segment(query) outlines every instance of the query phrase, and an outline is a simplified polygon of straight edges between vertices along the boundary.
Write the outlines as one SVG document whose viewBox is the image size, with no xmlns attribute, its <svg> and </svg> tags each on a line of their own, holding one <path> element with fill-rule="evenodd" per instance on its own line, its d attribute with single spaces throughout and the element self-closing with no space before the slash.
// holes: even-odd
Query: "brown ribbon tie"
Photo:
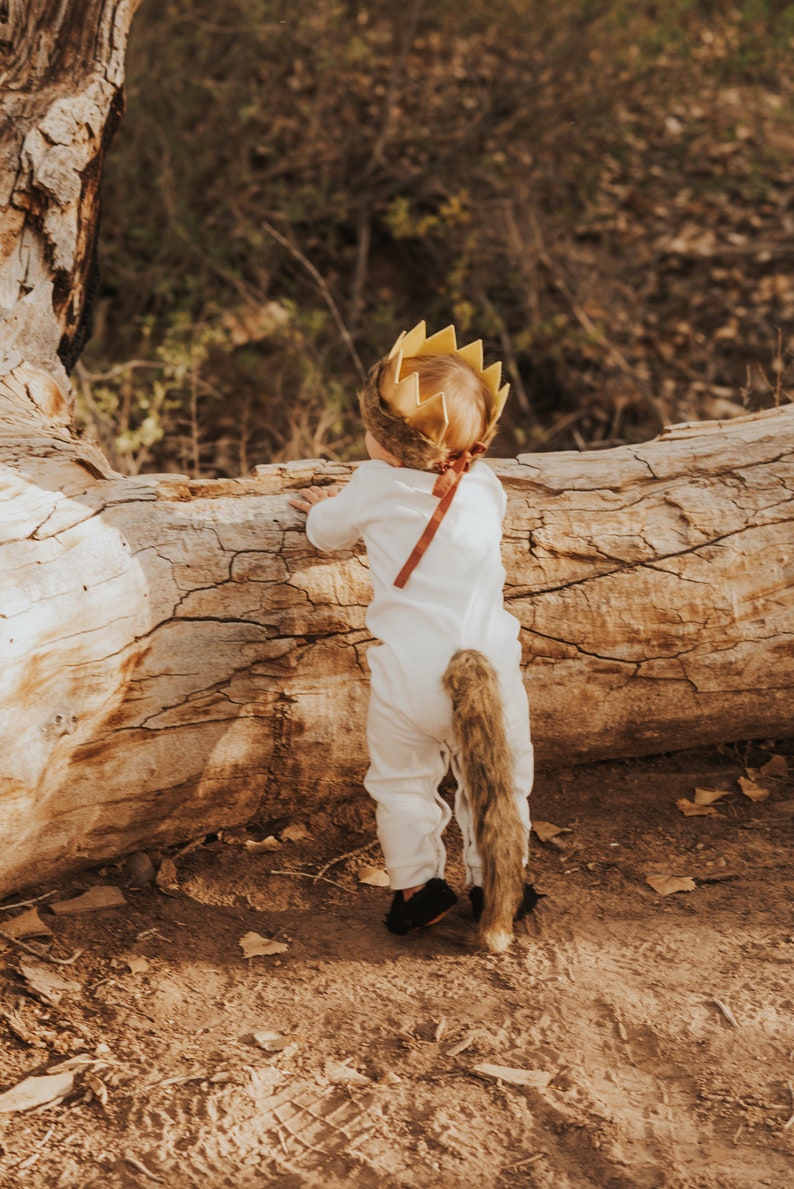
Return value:
<svg viewBox="0 0 794 1189">
<path fill-rule="evenodd" d="M 429 546 L 450 506 L 463 474 L 467 471 L 476 456 L 484 452 L 485 447 L 477 442 L 470 451 L 465 451 L 454 460 L 451 465 L 440 474 L 434 485 L 432 495 L 440 497 L 439 502 L 423 532 L 394 582 L 394 586 L 400 589 L 404 588 L 410 576 Z"/>
</svg>

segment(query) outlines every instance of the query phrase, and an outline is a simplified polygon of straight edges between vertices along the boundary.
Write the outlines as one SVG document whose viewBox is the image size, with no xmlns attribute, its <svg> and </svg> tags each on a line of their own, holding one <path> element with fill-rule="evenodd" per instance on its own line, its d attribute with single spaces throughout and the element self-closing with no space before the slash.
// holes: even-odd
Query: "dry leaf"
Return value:
<svg viewBox="0 0 794 1189">
<path fill-rule="evenodd" d="M 560 827 L 546 821 L 532 821 L 532 829 L 542 842 L 548 841 L 562 833 L 572 833 L 569 828 Z"/>
<path fill-rule="evenodd" d="M 258 842 L 249 839 L 245 843 L 245 849 L 251 852 L 266 851 L 275 851 L 281 849 L 281 844 L 275 836 L 271 835 Z"/>
<path fill-rule="evenodd" d="M 72 1089 L 74 1077 L 71 1072 L 27 1078 L 11 1089 L 0 1095 L 0 1113 L 9 1113 L 29 1110 L 61 1098 Z"/>
<path fill-rule="evenodd" d="M 281 832 L 281 839 L 288 841 L 299 841 L 311 838 L 311 833 L 303 823 L 296 822 L 288 824 Z"/>
<path fill-rule="evenodd" d="M 157 886 L 162 890 L 178 890 L 177 877 L 177 868 L 175 862 L 169 858 L 164 858 L 161 862 L 157 872 L 155 881 Z"/>
<path fill-rule="evenodd" d="M 326 1079 L 333 1084 L 339 1084 L 363 1086 L 371 1084 L 370 1079 L 345 1063 L 331 1060 L 326 1063 L 324 1071 Z"/>
<path fill-rule="evenodd" d="M 774 754 L 758 771 L 761 776 L 765 778 L 782 779 L 787 779 L 788 775 L 788 764 L 785 756 L 780 754 Z"/>
<path fill-rule="evenodd" d="M 456 1056 L 469 1047 L 474 1042 L 475 1038 L 474 1033 L 468 1033 L 464 1038 L 454 1044 L 446 1051 L 446 1055 L 450 1057 Z"/>
<path fill-rule="evenodd" d="M 655 891 L 664 896 L 679 892 L 693 892 L 696 888 L 695 881 L 688 877 L 680 877 L 668 874 L 655 874 L 647 877 L 646 881 Z"/>
<path fill-rule="evenodd" d="M 741 777 L 738 781 L 741 789 L 745 796 L 755 802 L 759 802 L 767 799 L 770 796 L 769 789 L 759 786 L 753 780 Z"/>
<path fill-rule="evenodd" d="M 239 942 L 245 958 L 251 958 L 257 956 L 269 956 L 286 952 L 289 947 L 284 943 L 266 938 L 254 932 L 249 932 L 241 938 Z"/>
<path fill-rule="evenodd" d="M 142 974 L 149 970 L 150 963 L 147 958 L 141 955 L 128 955 L 121 960 L 129 969 L 132 974 Z"/>
<path fill-rule="evenodd" d="M 698 804 L 685 798 L 679 798 L 676 802 L 677 808 L 686 816 L 720 816 L 715 808 L 708 804 Z"/>
<path fill-rule="evenodd" d="M 388 874 L 385 870 L 372 866 L 364 866 L 359 870 L 358 875 L 359 882 L 372 886 L 383 887 L 390 887 L 390 880 Z"/>
<path fill-rule="evenodd" d="M 708 806 L 726 796 L 732 795 L 729 790 L 713 788 L 702 788 L 696 787 L 694 794 L 694 803 L 698 806 Z"/>
<path fill-rule="evenodd" d="M 288 1043 L 287 1038 L 279 1032 L 267 1030 L 259 1030 L 253 1032 L 252 1036 L 255 1042 L 266 1052 L 279 1052 L 284 1050 Z"/>
<path fill-rule="evenodd" d="M 65 993 L 82 993 L 82 985 L 75 980 L 69 979 L 55 972 L 48 966 L 35 960 L 27 958 L 19 962 L 19 968 L 29 985 L 34 991 L 48 1002 L 56 1006 Z"/>
<path fill-rule="evenodd" d="M 515 1085 L 526 1086 L 538 1089 L 545 1089 L 550 1083 L 552 1075 L 546 1071 L 508 1067 L 484 1063 L 473 1067 L 474 1072 Z"/>
<path fill-rule="evenodd" d="M 125 906 L 127 902 L 122 892 L 118 887 L 110 885 L 96 885 L 78 897 L 65 901 L 53 903 L 49 906 L 52 911 L 58 915 L 74 915 L 109 908 Z"/>
<path fill-rule="evenodd" d="M 85 1076 L 86 1085 L 91 1091 L 97 1101 L 104 1107 L 108 1105 L 108 1091 L 106 1085 L 95 1075 L 90 1073 Z"/>
<path fill-rule="evenodd" d="M 52 936 L 52 931 L 41 919 L 36 908 L 30 908 L 25 912 L 3 924 L 3 930 L 11 936 L 20 939 L 30 936 Z"/>
<path fill-rule="evenodd" d="M 57 1034 L 38 1025 L 34 1031 L 28 1027 L 22 1018 L 9 1007 L 5 1005 L 0 1011 L 3 1022 L 14 1035 L 26 1045 L 34 1047 L 43 1047 L 49 1043 L 53 1043 Z"/>
<path fill-rule="evenodd" d="M 108 1062 L 92 1057 L 86 1053 L 81 1053 L 49 1067 L 46 1072 L 50 1075 L 68 1072 L 94 1070 L 108 1067 Z M 103 1046 L 97 1046 L 97 1050 Z"/>
</svg>

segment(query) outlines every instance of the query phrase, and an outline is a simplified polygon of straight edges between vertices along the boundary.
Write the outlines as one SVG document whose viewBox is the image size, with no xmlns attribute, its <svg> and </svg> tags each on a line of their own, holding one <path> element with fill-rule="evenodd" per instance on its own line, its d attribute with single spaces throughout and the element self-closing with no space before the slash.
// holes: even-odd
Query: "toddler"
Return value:
<svg viewBox="0 0 794 1189">
<path fill-rule="evenodd" d="M 492 439 L 510 387 L 500 386 L 501 364 L 484 369 L 480 341 L 458 348 L 453 326 L 428 338 L 423 321 L 398 339 L 389 355 L 372 367 L 360 398 L 369 461 L 360 464 L 344 489 L 310 487 L 290 503 L 307 514 L 306 530 L 310 542 L 321 551 L 348 549 L 362 538 L 367 550 L 373 593 L 366 624 L 380 643 L 368 651 L 371 685 L 367 730 L 370 765 L 364 784 L 377 804 L 377 827 L 394 897 L 385 924 L 398 935 L 438 921 L 458 900 L 444 879 L 445 855 L 442 834 L 452 814 L 437 790 L 450 765 L 457 784 L 453 808 L 463 836 L 463 857 L 471 902 L 487 948 L 500 952 L 510 943 L 513 922 L 533 908 L 538 895 L 524 879 L 529 833 L 528 799 L 534 775 L 528 704 L 521 672 L 517 620 L 504 609 L 500 544 L 507 497 L 490 467 L 479 459 Z"/>
</svg>

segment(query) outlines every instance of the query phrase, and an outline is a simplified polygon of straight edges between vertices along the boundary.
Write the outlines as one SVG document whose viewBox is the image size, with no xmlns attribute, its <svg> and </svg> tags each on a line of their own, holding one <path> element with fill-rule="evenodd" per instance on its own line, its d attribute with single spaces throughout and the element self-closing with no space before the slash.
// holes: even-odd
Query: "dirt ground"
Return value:
<svg viewBox="0 0 794 1189">
<path fill-rule="evenodd" d="M 791 850 L 794 797 L 790 775 L 769 776 L 767 799 L 751 800 L 736 781 L 792 745 L 697 751 L 539 774 L 532 817 L 567 830 L 544 842 L 533 834 L 532 877 L 546 897 L 505 956 L 479 952 L 466 896 L 439 926 L 401 940 L 382 927 L 389 890 L 358 882 L 362 868 L 380 864 L 369 803 L 362 792 L 320 820 L 263 821 L 154 856 L 159 882 L 130 887 L 131 865 L 111 866 L 26 893 L 53 936 L 8 946 L 0 956 L 0 1092 L 36 1075 L 58 1080 L 32 1083 L 35 1102 L 56 1092 L 55 1099 L 22 1111 L 0 1096 L 0 1185 L 38 1189 L 126 1189 L 161 1184 L 173 1189 L 332 1186 L 501 1189 L 508 1186 L 632 1189 L 754 1189 L 794 1182 L 794 933 Z M 126 904 L 79 914 L 55 914 L 47 908 L 95 885 L 120 887 Z M 700 787 L 730 790 L 710 816 L 685 816 L 675 803 Z M 692 890 L 663 895 L 645 882 L 649 873 L 690 877 Z M 249 932 L 282 943 L 278 952 L 245 958 L 240 942 Z M 460 860 L 450 828 L 448 879 L 463 893 Z M 9 906 L 0 915 L 2 929 L 31 906 Z"/>
</svg>

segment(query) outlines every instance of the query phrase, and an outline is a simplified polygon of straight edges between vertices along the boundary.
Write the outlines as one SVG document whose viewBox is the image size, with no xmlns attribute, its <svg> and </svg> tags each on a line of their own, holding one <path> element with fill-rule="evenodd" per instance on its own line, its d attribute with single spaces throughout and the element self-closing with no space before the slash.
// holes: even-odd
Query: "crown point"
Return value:
<svg viewBox="0 0 794 1189">
<path fill-rule="evenodd" d="M 409 331 L 401 333 L 390 353 L 390 358 L 400 349 L 404 357 L 410 358 L 419 354 L 422 347 L 426 340 L 426 321 L 420 321 Z"/>
<path fill-rule="evenodd" d="M 437 354 L 441 355 L 457 353 L 457 345 L 454 325 L 450 325 L 426 339 L 418 354 L 424 356 Z"/>
<path fill-rule="evenodd" d="M 477 372 L 482 372 L 483 368 L 483 346 L 481 340 L 476 340 L 458 349 L 457 354 Z"/>
<path fill-rule="evenodd" d="M 500 388 L 502 367 L 501 362 L 497 361 L 481 372 L 482 378 L 493 394 L 496 395 Z"/>
</svg>

